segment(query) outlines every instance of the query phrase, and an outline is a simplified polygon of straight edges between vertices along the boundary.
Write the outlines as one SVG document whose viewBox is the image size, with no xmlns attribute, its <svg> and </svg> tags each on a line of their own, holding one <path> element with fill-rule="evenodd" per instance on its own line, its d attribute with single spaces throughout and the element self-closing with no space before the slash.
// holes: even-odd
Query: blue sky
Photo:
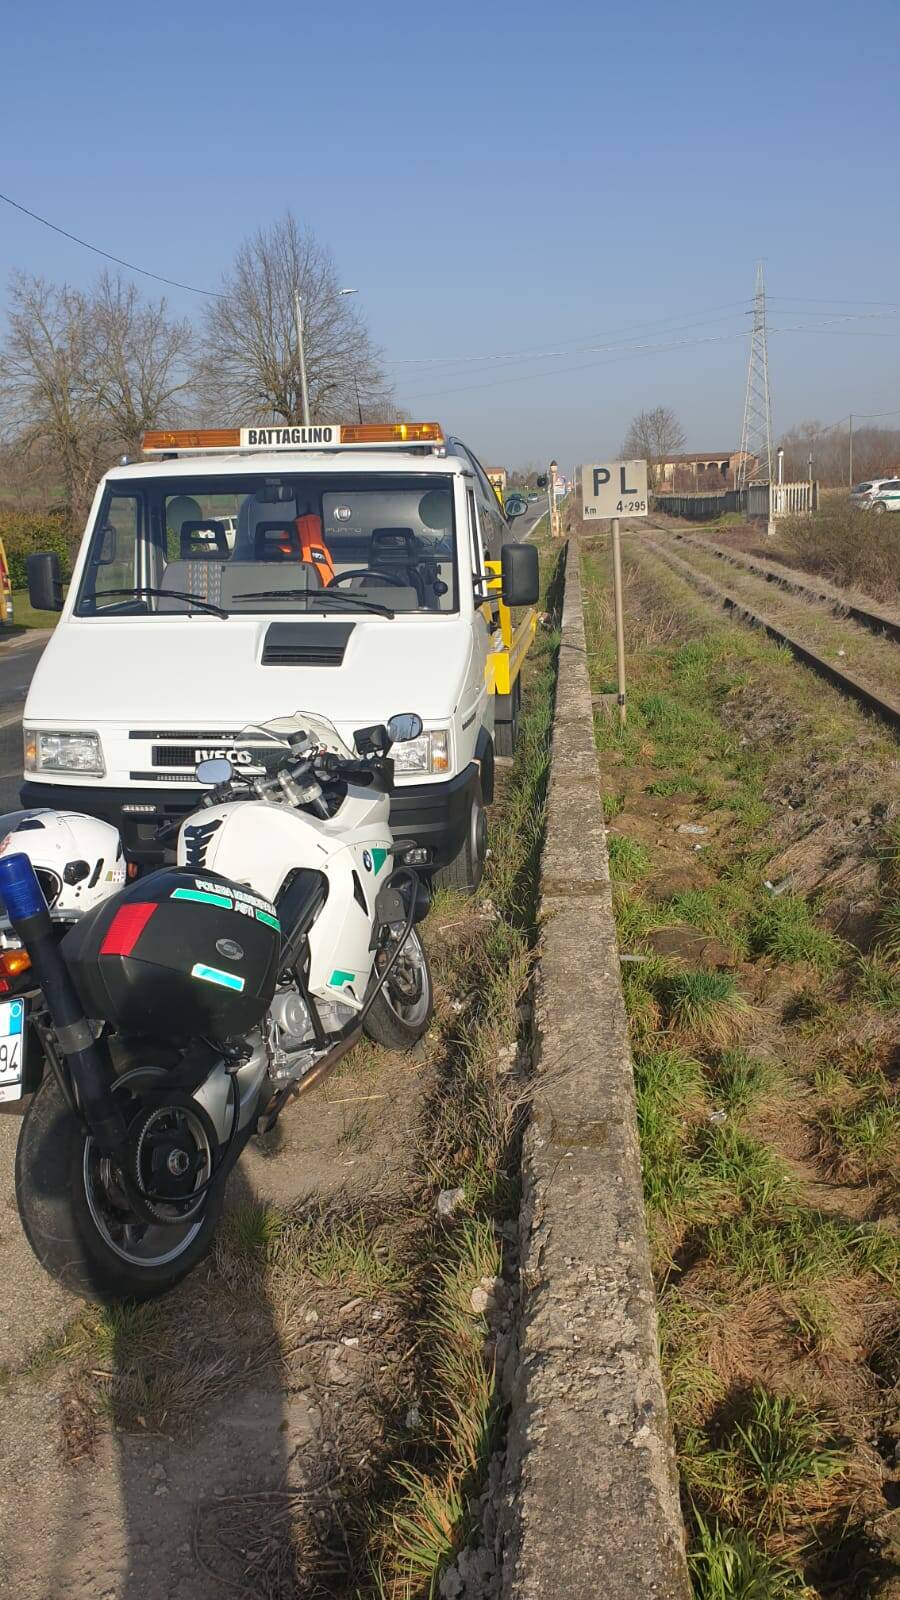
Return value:
<svg viewBox="0 0 900 1600">
<path fill-rule="evenodd" d="M 156 272 L 215 289 L 241 238 L 290 208 L 330 246 L 412 415 L 440 418 L 493 461 L 601 459 L 617 451 L 629 419 L 641 406 L 671 405 L 695 449 L 738 445 L 747 354 L 745 329 L 757 258 L 765 259 L 770 302 L 772 382 L 776 429 L 806 418 L 900 409 L 900 216 L 895 195 L 900 147 L 900 11 L 895 0 L 726 6 L 706 0 L 636 6 L 507 4 L 299 4 L 198 0 L 127 7 L 96 0 L 4 9 L 0 189 L 66 228 Z M 86 285 L 103 263 L 7 207 L 0 207 L 0 292 L 15 268 Z M 171 290 L 176 309 L 200 313 L 201 299 Z M 521 360 L 466 360 L 515 353 Z"/>
</svg>

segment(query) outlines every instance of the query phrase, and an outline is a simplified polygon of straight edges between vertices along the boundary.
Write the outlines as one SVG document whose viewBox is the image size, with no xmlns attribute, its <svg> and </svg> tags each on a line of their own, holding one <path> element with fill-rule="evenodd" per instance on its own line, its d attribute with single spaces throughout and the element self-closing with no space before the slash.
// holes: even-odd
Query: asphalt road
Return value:
<svg viewBox="0 0 900 1600">
<path fill-rule="evenodd" d="M 514 523 L 514 531 L 519 540 L 523 542 L 529 539 L 541 517 L 545 515 L 547 510 L 547 494 L 541 493 L 538 503 L 534 505 L 529 504 L 528 511 Z"/>
<path fill-rule="evenodd" d="M 26 636 L 0 648 L 0 814 L 19 808 L 19 787 L 22 780 L 22 750 L 21 717 L 29 684 L 50 632 L 41 630 L 33 636 Z"/>
</svg>

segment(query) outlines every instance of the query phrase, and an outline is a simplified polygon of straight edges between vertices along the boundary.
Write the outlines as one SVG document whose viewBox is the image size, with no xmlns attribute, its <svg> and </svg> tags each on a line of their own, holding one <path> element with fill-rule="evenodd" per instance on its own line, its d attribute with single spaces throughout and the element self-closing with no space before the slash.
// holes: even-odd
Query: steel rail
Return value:
<svg viewBox="0 0 900 1600">
<path fill-rule="evenodd" d="M 702 552 L 707 552 L 743 570 L 759 576 L 786 589 L 828 605 L 837 614 L 848 617 L 879 635 L 887 635 L 900 643 L 900 620 L 871 606 L 864 607 L 842 593 L 838 587 L 807 573 L 786 567 L 768 558 L 754 557 L 743 551 L 737 552 L 681 530 L 662 529 L 657 526 L 654 530 L 676 539 Z"/>
<path fill-rule="evenodd" d="M 760 611 L 755 610 L 742 599 L 733 595 L 672 551 L 658 544 L 645 533 L 640 542 L 696 588 L 717 601 L 744 621 L 760 628 L 776 641 L 787 646 L 795 656 L 845 694 L 853 698 L 896 729 L 900 729 L 900 701 L 880 692 L 853 674 L 837 667 L 819 655 L 808 645 Z"/>
</svg>

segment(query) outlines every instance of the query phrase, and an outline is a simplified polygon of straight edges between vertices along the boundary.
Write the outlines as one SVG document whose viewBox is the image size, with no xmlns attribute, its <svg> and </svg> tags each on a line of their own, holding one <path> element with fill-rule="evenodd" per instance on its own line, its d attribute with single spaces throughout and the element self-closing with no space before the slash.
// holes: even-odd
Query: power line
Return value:
<svg viewBox="0 0 900 1600">
<path fill-rule="evenodd" d="M 534 350 L 446 356 L 429 356 L 402 358 L 389 358 L 385 364 L 389 366 L 432 365 L 445 366 L 496 361 L 509 361 L 563 357 L 580 351 L 603 350 L 612 347 L 583 344 L 576 340 L 563 340 L 559 350 Z M 753 303 L 743 300 L 712 308 L 698 320 L 684 321 L 685 317 L 692 317 L 692 313 L 679 313 L 667 318 L 627 325 L 625 331 L 635 330 L 631 339 L 616 340 L 617 344 L 628 343 L 643 333 L 658 329 L 663 333 L 669 323 L 683 324 L 684 328 L 704 326 L 713 321 L 727 321 Z M 711 312 L 728 311 L 728 316 L 714 317 Z M 672 334 L 682 331 L 680 327 L 667 329 Z M 602 333 L 593 337 L 607 337 Z"/>
<path fill-rule="evenodd" d="M 747 339 L 747 329 L 734 332 L 664 343 L 656 342 L 631 345 L 625 348 L 615 344 L 590 348 L 608 353 L 608 359 L 525 374 L 518 374 L 491 379 L 483 383 L 468 383 L 437 391 L 416 391 L 404 397 L 404 402 L 419 402 L 516 383 L 535 383 L 552 380 L 562 376 L 592 370 L 639 355 L 678 352 L 703 345 L 718 344 L 734 339 Z M 857 329 L 838 329 L 827 326 L 816 328 L 805 325 L 790 325 L 780 328 L 768 328 L 768 334 L 807 334 L 811 332 L 858 337 L 877 337 L 900 336 L 900 329 L 890 334 L 873 334 Z"/>
<path fill-rule="evenodd" d="M 77 236 L 29 209 L 5 194 L 0 193 L 0 200 L 48 228 L 84 248 L 133 272 L 173 287 L 210 298 L 225 298 L 221 293 L 197 287 L 150 271 L 127 261 Z"/>
</svg>

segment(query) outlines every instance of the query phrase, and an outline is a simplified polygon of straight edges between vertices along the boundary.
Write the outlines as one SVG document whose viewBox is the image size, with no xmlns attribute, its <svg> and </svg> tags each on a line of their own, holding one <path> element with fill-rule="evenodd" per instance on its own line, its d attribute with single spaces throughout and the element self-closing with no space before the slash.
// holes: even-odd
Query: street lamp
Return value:
<svg viewBox="0 0 900 1600">
<path fill-rule="evenodd" d="M 300 370 L 302 421 L 305 426 L 310 424 L 310 411 L 306 367 L 302 305 L 302 299 L 299 289 L 294 294 L 295 323 Z M 344 288 L 337 291 L 340 298 L 359 292 L 354 288 Z"/>
<path fill-rule="evenodd" d="M 357 405 L 359 423 L 362 424 L 363 420 L 357 373 L 355 371 L 353 376 Z M 356 288 L 345 288 L 338 291 L 339 296 L 343 297 L 356 294 L 360 291 Z"/>
</svg>

